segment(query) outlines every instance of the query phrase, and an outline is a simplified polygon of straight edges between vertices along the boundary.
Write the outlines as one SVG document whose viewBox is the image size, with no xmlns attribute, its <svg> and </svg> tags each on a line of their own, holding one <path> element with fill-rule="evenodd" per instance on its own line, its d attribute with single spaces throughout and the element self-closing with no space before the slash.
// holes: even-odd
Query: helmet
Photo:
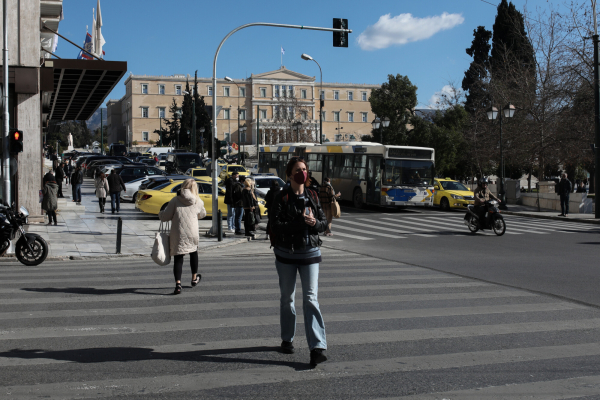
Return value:
<svg viewBox="0 0 600 400">
<path fill-rule="evenodd" d="M 479 186 L 482 186 L 484 184 L 488 184 L 489 182 L 487 177 L 483 177 L 481 178 L 480 178 L 478 182 Z"/>
</svg>

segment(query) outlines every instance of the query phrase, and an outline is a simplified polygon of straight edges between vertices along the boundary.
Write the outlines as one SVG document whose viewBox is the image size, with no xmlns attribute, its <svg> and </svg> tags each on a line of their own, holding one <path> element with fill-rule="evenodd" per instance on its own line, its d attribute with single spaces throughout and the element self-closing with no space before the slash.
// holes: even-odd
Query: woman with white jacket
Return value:
<svg viewBox="0 0 600 400">
<path fill-rule="evenodd" d="M 185 254 L 190 254 L 190 264 L 192 275 L 191 285 L 194 287 L 199 283 L 201 276 L 198 272 L 198 252 L 199 234 L 198 219 L 202 219 L 206 216 L 206 212 L 203 201 L 198 196 L 198 190 L 197 183 L 192 179 L 185 180 L 177 194 L 169 203 L 165 209 L 159 213 L 159 219 L 164 222 L 171 221 L 170 238 L 170 253 L 174 258 L 174 274 L 176 282 L 176 286 L 174 294 L 180 294 L 182 289 L 181 282 L 183 262 L 183 258 Z"/>
<path fill-rule="evenodd" d="M 105 209 L 106 199 L 108 193 L 109 195 L 109 187 L 107 179 L 105 174 L 100 172 L 96 175 L 95 180 L 95 184 L 96 196 L 98 199 L 100 209 L 100 213 L 104 213 Z"/>
</svg>

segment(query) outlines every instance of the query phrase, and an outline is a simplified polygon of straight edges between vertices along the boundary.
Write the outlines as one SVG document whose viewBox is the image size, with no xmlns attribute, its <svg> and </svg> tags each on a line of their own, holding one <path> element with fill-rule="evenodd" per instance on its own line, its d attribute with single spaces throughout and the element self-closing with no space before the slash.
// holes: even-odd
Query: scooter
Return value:
<svg viewBox="0 0 600 400">
<path fill-rule="evenodd" d="M 17 259 L 23 264 L 27 266 L 33 266 L 41 264 L 47 258 L 48 252 L 48 244 L 40 235 L 26 232 L 22 227 L 28 223 L 29 212 L 25 207 L 21 206 L 18 213 L 11 207 L 0 204 L 0 254 L 3 254 L 10 246 L 11 240 L 16 239 L 17 233 L 21 234 L 15 245 L 15 254 Z"/>
<path fill-rule="evenodd" d="M 498 202 L 494 200 L 490 201 L 486 201 L 484 205 L 487 209 L 484 220 L 481 225 L 479 217 L 475 211 L 474 205 L 468 205 L 464 220 L 465 224 L 471 232 L 475 233 L 480 229 L 492 229 L 497 236 L 501 236 L 505 233 L 506 225 L 504 220 L 498 208 Z"/>
</svg>

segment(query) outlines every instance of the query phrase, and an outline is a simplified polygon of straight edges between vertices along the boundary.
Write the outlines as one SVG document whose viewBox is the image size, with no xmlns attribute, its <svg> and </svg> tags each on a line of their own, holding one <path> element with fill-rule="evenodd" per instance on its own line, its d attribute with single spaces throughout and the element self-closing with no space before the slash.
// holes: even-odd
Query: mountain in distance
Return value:
<svg viewBox="0 0 600 400">
<path fill-rule="evenodd" d="M 107 109 L 105 108 L 98 108 L 95 113 L 91 116 L 91 118 L 87 120 L 87 126 L 90 131 L 91 132 L 96 131 L 95 130 L 100 128 L 101 123 L 100 125 L 101 109 L 103 114 L 102 117 L 103 126 L 105 126 L 106 128 L 107 122 Z"/>
</svg>

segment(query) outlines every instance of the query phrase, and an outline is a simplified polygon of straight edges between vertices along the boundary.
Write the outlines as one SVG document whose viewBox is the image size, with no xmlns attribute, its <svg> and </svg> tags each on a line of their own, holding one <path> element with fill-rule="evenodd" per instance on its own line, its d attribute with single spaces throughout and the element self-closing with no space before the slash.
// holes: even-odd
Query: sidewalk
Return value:
<svg viewBox="0 0 600 400">
<path fill-rule="evenodd" d="M 85 178 L 82 187 L 82 201 L 80 206 L 72 201 L 72 186 L 63 184 L 63 191 L 64 199 L 59 199 L 57 215 L 58 225 L 53 227 L 45 224 L 31 224 L 26 227 L 27 231 L 39 234 L 48 242 L 50 249 L 48 258 L 61 259 L 86 257 L 103 258 L 125 256 L 150 256 L 155 234 L 158 229 L 160 223 L 157 216 L 143 213 L 134 209 L 134 203 L 121 203 L 121 209 L 120 213 L 111 214 L 109 200 L 106 205 L 107 211 L 104 215 L 100 213 L 97 199 L 94 193 L 94 187 L 92 178 Z M 203 236 L 212 226 L 212 219 L 199 220 L 200 239 L 199 250 L 206 250 L 246 242 L 246 238 L 242 236 L 226 235 L 221 243 L 215 238 L 210 238 Z M 117 226 L 119 217 L 122 219 L 122 230 L 121 255 L 116 254 Z M 52 164 L 45 160 L 46 173 L 50 168 Z M 227 232 L 227 225 L 224 219 L 223 233 Z"/>
<path fill-rule="evenodd" d="M 504 214 L 530 217 L 544 219 L 548 219 L 564 221 L 587 223 L 596 224 L 600 224 L 600 220 L 596 219 L 595 218 L 594 214 L 571 214 L 567 217 L 561 217 L 557 215 L 561 212 L 560 211 L 545 209 L 541 209 L 540 211 L 535 207 L 521 205 L 507 204 L 508 210 L 501 212 Z"/>
</svg>

